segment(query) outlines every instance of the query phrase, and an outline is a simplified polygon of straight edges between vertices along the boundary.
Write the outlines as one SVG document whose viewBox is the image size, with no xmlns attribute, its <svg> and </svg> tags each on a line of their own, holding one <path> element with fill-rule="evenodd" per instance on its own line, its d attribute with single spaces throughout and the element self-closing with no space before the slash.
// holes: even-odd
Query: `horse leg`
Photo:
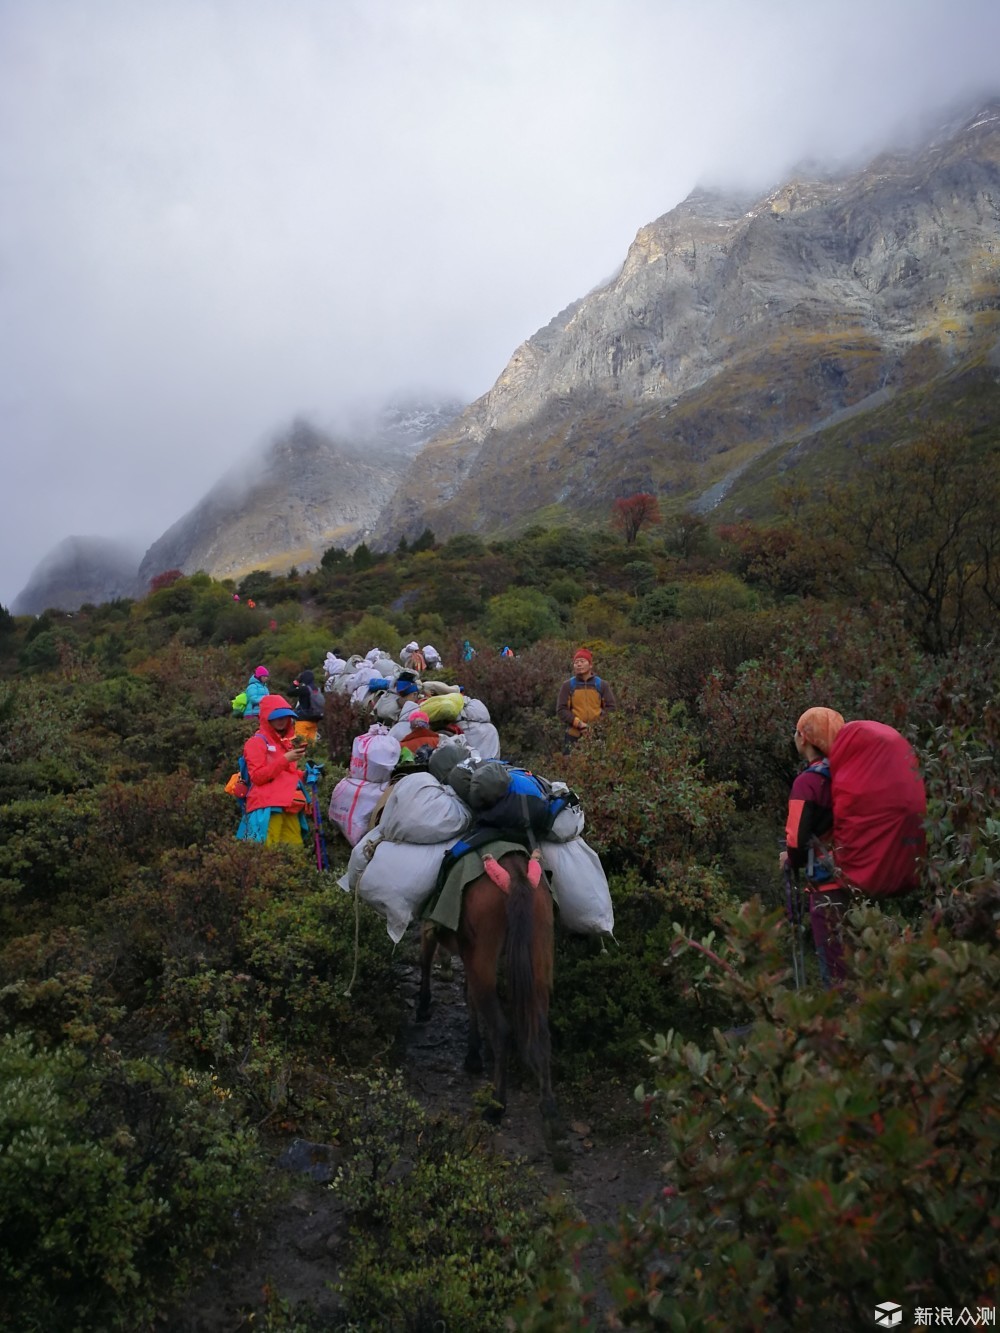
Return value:
<svg viewBox="0 0 1000 1333">
<path fill-rule="evenodd" d="M 475 957 L 467 951 L 462 955 L 466 976 L 467 998 L 470 1020 L 470 1041 L 465 1068 L 471 1072 L 478 1072 L 473 1063 L 477 1058 L 481 1069 L 481 1036 L 484 1027 L 493 1055 L 493 1075 L 494 1105 L 484 1113 L 488 1119 L 498 1122 L 506 1109 L 510 1027 L 502 1010 L 496 988 L 496 957 Z"/>
<path fill-rule="evenodd" d="M 416 1013 L 416 1022 L 425 1022 L 429 1020 L 431 1011 L 431 997 L 430 980 L 433 961 L 437 946 L 437 938 L 433 927 L 425 923 L 421 928 L 420 951 L 420 983 Z"/>
<path fill-rule="evenodd" d="M 493 1052 L 493 1105 L 484 1112 L 487 1119 L 498 1124 L 506 1109 L 508 1071 L 511 1031 L 501 1006 L 494 986 L 476 1005 L 477 1017 L 480 1013 L 486 1026 L 490 1045 Z"/>
<path fill-rule="evenodd" d="M 482 1050 L 482 1040 L 477 1011 L 469 998 L 467 984 L 466 986 L 466 998 L 468 1025 L 468 1036 L 467 1049 L 464 1064 L 465 1072 L 472 1074 L 481 1074 L 484 1070 L 484 1064 Z"/>
</svg>

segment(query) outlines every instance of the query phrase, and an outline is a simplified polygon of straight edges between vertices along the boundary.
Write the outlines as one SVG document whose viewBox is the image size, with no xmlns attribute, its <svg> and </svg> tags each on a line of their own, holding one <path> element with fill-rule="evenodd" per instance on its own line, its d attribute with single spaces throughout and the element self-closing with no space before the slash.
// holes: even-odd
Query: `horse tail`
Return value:
<svg viewBox="0 0 1000 1333">
<path fill-rule="evenodd" d="M 548 1019 L 548 1011 L 553 969 L 553 920 L 551 899 L 547 885 L 542 881 L 535 887 L 527 877 L 525 859 L 521 856 L 504 857 L 504 865 L 511 875 L 507 913 L 506 967 L 509 1009 L 519 1049 L 524 1060 L 539 1074 L 548 1067 L 550 1049 Z"/>
</svg>

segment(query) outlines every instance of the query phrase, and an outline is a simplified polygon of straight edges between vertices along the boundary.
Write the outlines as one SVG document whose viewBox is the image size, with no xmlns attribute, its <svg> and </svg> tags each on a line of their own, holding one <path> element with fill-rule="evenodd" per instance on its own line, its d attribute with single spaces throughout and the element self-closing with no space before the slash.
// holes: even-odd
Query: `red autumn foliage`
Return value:
<svg viewBox="0 0 1000 1333">
<path fill-rule="evenodd" d="M 183 572 L 179 569 L 175 568 L 159 573 L 150 580 L 149 589 L 150 593 L 152 593 L 171 586 L 183 577 Z"/>
<path fill-rule="evenodd" d="M 617 499 L 612 506 L 612 521 L 615 528 L 622 532 L 628 545 L 633 544 L 642 528 L 647 525 L 660 523 L 662 519 L 657 498 L 650 493 L 638 493 Z"/>
</svg>

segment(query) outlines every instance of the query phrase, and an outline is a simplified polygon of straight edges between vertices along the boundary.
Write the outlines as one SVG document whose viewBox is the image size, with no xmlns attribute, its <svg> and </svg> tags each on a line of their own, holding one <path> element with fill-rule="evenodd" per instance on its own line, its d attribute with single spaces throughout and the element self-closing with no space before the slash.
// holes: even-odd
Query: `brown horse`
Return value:
<svg viewBox="0 0 1000 1333">
<path fill-rule="evenodd" d="M 537 859 L 510 851 L 497 861 L 484 857 L 485 872 L 465 887 L 458 932 L 425 926 L 421 941 L 421 979 L 416 1020 L 425 1022 L 430 1016 L 430 971 L 437 944 L 462 957 L 470 1028 L 464 1069 L 475 1074 L 483 1071 L 482 1044 L 483 1027 L 494 1055 L 494 1105 L 487 1114 L 498 1121 L 505 1110 L 511 1027 L 523 1062 L 538 1076 L 543 1118 L 551 1131 L 557 1111 L 551 1083 L 548 1015 L 553 969 L 553 910 L 551 894 Z M 498 962 L 504 951 L 510 1023 L 504 1013 L 497 992 Z"/>
</svg>

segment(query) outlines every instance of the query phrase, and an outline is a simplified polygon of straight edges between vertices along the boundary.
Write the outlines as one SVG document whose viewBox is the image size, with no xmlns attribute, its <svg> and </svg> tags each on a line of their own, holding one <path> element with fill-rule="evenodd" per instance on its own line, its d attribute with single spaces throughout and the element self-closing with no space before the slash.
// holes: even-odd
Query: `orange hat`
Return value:
<svg viewBox="0 0 1000 1333">
<path fill-rule="evenodd" d="M 824 707 L 814 707 L 805 711 L 798 720 L 797 729 L 805 741 L 826 756 L 829 754 L 835 740 L 845 723 L 843 716 L 834 710 Z"/>
</svg>

